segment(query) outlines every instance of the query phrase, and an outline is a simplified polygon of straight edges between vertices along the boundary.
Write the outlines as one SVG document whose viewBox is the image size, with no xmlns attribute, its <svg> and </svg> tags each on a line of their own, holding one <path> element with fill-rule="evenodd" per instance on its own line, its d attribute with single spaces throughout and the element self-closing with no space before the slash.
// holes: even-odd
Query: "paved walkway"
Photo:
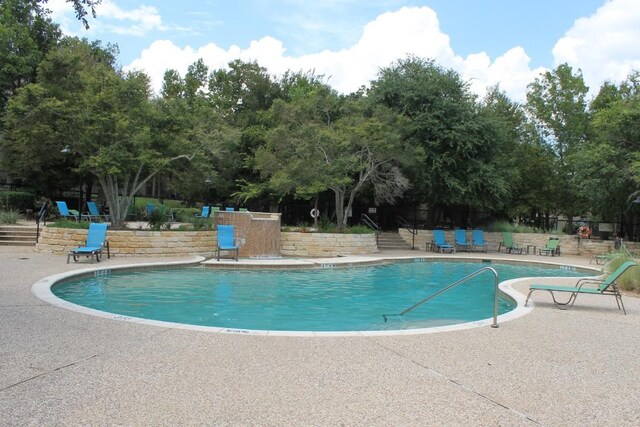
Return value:
<svg viewBox="0 0 640 427">
<path fill-rule="evenodd" d="M 144 325 L 99 318 L 58 308 L 35 298 L 30 286 L 45 276 L 73 269 L 86 268 L 86 264 L 65 264 L 66 258 L 17 248 L 0 248 L 0 425 L 277 425 L 368 426 L 377 425 L 486 425 L 531 426 L 640 425 L 640 298 L 625 297 L 628 316 L 618 311 L 613 298 L 581 296 L 573 310 L 563 311 L 554 308 L 545 292 L 535 296 L 536 307 L 530 314 L 502 324 L 497 330 L 489 327 L 420 335 L 357 337 L 292 337 L 222 334 Z M 588 259 L 561 257 L 544 259 L 561 263 L 588 265 Z M 155 260 L 116 258 L 103 262 L 105 266 Z M 417 252 L 381 254 L 387 256 L 424 255 Z M 522 256 L 517 259 L 542 260 L 535 256 Z M 526 282 L 515 287 L 526 291 Z"/>
</svg>

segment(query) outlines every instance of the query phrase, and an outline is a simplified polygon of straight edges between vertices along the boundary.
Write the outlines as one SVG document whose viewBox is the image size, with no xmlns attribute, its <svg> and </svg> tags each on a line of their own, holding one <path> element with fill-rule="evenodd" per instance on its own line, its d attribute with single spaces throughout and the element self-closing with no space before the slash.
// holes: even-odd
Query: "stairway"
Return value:
<svg viewBox="0 0 640 427">
<path fill-rule="evenodd" d="M 378 250 L 410 250 L 412 249 L 410 244 L 404 241 L 398 232 L 381 232 L 378 237 Z"/>
<path fill-rule="evenodd" d="M 34 246 L 37 242 L 37 230 L 35 225 L 0 225 L 0 246 Z"/>
</svg>

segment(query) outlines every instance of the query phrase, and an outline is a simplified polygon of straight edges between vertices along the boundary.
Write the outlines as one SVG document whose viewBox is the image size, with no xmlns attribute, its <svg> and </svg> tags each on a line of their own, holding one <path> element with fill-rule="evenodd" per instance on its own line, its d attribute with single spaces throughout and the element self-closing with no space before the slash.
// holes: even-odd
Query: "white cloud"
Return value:
<svg viewBox="0 0 640 427">
<path fill-rule="evenodd" d="M 604 81 L 620 82 L 626 78 L 630 71 L 640 69 L 640 3 L 636 0 L 609 0 L 591 16 L 577 19 L 571 29 L 558 41 L 553 49 L 554 60 L 556 66 L 566 62 L 575 69 L 580 68 L 583 72 L 584 79 L 594 95 Z"/>
<path fill-rule="evenodd" d="M 466 59 L 456 55 L 451 48 L 448 35 L 441 31 L 436 13 L 428 7 L 412 8 L 407 7 L 394 12 L 384 13 L 365 26 L 358 42 L 349 48 L 338 51 L 324 51 L 314 54 L 295 57 L 286 55 L 286 50 L 282 42 L 271 37 L 264 37 L 251 43 L 247 48 L 233 46 L 226 50 L 212 43 L 195 50 L 191 46 L 180 47 L 167 40 L 153 42 L 141 55 L 125 68 L 143 70 L 151 76 L 155 91 L 159 91 L 165 69 L 172 68 L 183 74 L 189 65 L 201 57 L 211 69 L 221 69 L 232 60 L 239 58 L 246 61 L 254 60 L 274 74 L 279 75 L 288 70 L 297 71 L 313 71 L 318 75 L 325 75 L 333 87 L 344 93 L 352 92 L 376 78 L 379 69 L 411 54 L 418 57 L 434 59 L 439 65 L 457 70 L 464 78 L 469 80 L 472 90 L 483 96 L 487 87 L 498 83 L 514 99 L 523 100 L 526 86 L 541 71 L 528 68 L 530 59 L 521 47 L 512 49 L 493 61 L 484 52 L 470 55 Z"/>
<path fill-rule="evenodd" d="M 100 4 L 96 6 L 96 13 L 100 16 L 100 20 L 91 20 L 88 16 L 91 29 L 88 32 L 110 32 L 122 35 L 139 36 L 143 36 L 153 31 L 163 31 L 168 28 L 163 24 L 162 19 L 158 11 L 155 7 L 142 5 L 136 8 L 128 10 L 123 9 L 110 0 L 103 0 Z M 74 11 L 72 5 L 64 0 L 50 0 L 47 4 L 47 8 L 52 11 L 52 17 L 54 21 L 60 23 L 62 29 L 65 34 L 74 35 L 70 29 L 73 25 L 75 21 Z"/>
</svg>

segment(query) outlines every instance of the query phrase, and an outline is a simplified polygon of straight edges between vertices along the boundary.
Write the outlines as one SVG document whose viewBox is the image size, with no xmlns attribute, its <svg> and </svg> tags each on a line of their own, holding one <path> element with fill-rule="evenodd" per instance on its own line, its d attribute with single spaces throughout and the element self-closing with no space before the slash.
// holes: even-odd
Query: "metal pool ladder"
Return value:
<svg viewBox="0 0 640 427">
<path fill-rule="evenodd" d="M 491 267 L 484 267 L 462 278 L 455 282 L 450 284 L 436 292 L 432 294 L 398 314 L 383 314 L 383 317 L 386 323 L 388 316 L 402 316 L 426 302 L 446 291 L 469 280 L 485 271 L 490 271 L 494 276 L 494 301 L 493 322 L 491 325 L 492 328 L 498 328 L 497 318 L 498 314 L 499 294 L 498 283 L 499 283 L 497 271 Z"/>
</svg>

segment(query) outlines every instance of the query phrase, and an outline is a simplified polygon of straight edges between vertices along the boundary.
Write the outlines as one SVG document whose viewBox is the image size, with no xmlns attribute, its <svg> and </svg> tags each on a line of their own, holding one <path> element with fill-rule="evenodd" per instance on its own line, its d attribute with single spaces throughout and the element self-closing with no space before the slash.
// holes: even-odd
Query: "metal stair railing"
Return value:
<svg viewBox="0 0 640 427">
<path fill-rule="evenodd" d="M 363 213 L 362 215 L 361 213 L 361 220 L 364 224 L 370 228 L 375 231 L 376 237 L 376 245 L 378 245 L 379 237 L 379 236 L 382 231 L 380 226 L 367 215 Z"/>
<path fill-rule="evenodd" d="M 46 201 L 41 207 L 40 211 L 36 217 L 36 242 L 37 244 L 39 240 L 40 228 L 40 222 L 44 222 L 45 226 L 46 224 L 46 217 L 48 213 L 48 204 Z"/>
<path fill-rule="evenodd" d="M 491 267 L 484 267 L 468 275 L 430 295 L 427 297 L 398 314 L 382 314 L 383 317 L 386 323 L 389 316 L 402 316 L 428 301 L 454 287 L 459 285 L 484 272 L 485 271 L 490 271 L 494 276 L 494 299 L 493 322 L 491 325 L 492 328 L 498 328 L 497 318 L 498 314 L 499 294 L 498 283 L 499 283 L 497 271 Z"/>
<path fill-rule="evenodd" d="M 412 235 L 412 250 L 416 249 L 415 248 L 415 238 L 417 234 L 417 228 L 402 217 L 398 215 L 397 217 L 396 215 L 396 221 L 398 225 L 408 230 Z"/>
</svg>

